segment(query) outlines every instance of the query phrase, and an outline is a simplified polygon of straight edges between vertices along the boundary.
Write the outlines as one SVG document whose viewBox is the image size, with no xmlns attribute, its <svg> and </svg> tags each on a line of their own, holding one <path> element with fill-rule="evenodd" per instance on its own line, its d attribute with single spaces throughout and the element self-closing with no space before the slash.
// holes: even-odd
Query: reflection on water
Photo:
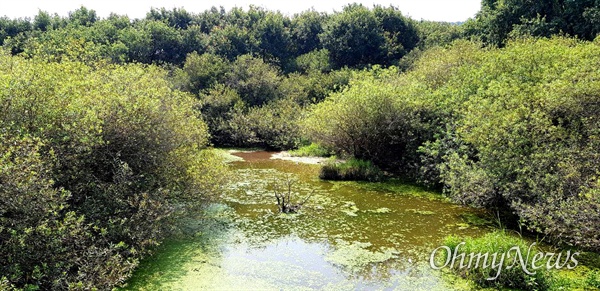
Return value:
<svg viewBox="0 0 600 291">
<path fill-rule="evenodd" d="M 484 227 L 470 224 L 460 217 L 480 214 L 475 210 L 451 204 L 436 194 L 396 181 L 382 183 L 350 182 L 327 182 L 318 179 L 318 166 L 271 159 L 269 152 L 236 153 L 246 161 L 233 163 L 235 178 L 214 204 L 209 208 L 196 237 L 187 240 L 166 243 L 156 256 L 145 261 L 130 282 L 130 289 L 164 289 L 187 290 L 216 289 L 315 289 L 348 290 L 356 289 L 443 290 L 467 287 L 447 280 L 428 267 L 429 253 L 438 246 L 446 235 L 479 235 L 490 230 Z M 295 180 L 292 190 L 294 199 L 300 200 L 312 193 L 311 197 L 298 214 L 286 215 L 278 213 L 273 189 L 283 186 L 282 182 L 288 179 Z"/>
</svg>

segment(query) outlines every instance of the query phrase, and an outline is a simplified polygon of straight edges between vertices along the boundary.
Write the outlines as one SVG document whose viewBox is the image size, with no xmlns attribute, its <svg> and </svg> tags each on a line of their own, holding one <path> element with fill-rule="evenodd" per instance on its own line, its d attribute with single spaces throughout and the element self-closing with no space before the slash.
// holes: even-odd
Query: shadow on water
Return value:
<svg viewBox="0 0 600 291">
<path fill-rule="evenodd" d="M 476 210 L 452 204 L 438 194 L 394 180 L 381 183 L 329 182 L 318 179 L 319 166 L 270 159 L 270 152 L 236 153 L 245 161 L 232 163 L 235 178 L 207 212 L 198 233 L 190 239 L 166 242 L 154 256 L 144 261 L 134 275 L 127 288 L 133 290 L 192 290 L 213 289 L 226 290 L 252 289 L 269 290 L 292 289 L 323 289 L 338 290 L 371 289 L 428 290 L 469 289 L 468 282 L 450 282 L 429 267 L 429 255 L 447 235 L 477 236 L 490 231 L 490 225 L 473 223 L 482 213 Z M 298 214 L 285 215 L 278 213 L 273 189 L 281 186 L 283 181 L 288 178 L 296 181 L 292 190 L 297 200 L 314 193 Z"/>
</svg>

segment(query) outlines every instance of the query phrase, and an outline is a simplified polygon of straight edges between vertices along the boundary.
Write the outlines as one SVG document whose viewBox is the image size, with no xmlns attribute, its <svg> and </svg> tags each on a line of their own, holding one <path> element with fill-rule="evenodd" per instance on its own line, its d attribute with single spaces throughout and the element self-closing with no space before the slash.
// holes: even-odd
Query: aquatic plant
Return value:
<svg viewBox="0 0 600 291">
<path fill-rule="evenodd" d="M 332 152 L 328 149 L 316 143 L 312 143 L 309 145 L 305 146 L 298 148 L 299 149 L 289 151 L 289 154 L 294 157 L 330 157 Z"/>
<path fill-rule="evenodd" d="M 351 159 L 345 162 L 329 161 L 323 166 L 319 175 L 320 178 L 326 180 L 348 180 L 369 181 L 374 182 L 382 180 L 384 176 L 381 170 L 371 162 L 357 159 Z"/>
</svg>

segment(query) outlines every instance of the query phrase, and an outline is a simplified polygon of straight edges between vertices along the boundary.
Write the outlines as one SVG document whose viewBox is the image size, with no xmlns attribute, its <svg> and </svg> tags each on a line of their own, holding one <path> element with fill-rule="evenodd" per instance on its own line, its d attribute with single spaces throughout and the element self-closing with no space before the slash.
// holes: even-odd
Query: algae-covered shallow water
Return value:
<svg viewBox="0 0 600 291">
<path fill-rule="evenodd" d="M 269 152 L 236 153 L 244 160 L 232 163 L 234 177 L 220 196 L 215 198 L 198 220 L 189 220 L 188 231 L 193 234 L 186 238 L 169 240 L 158 249 L 155 255 L 142 262 L 126 288 L 133 290 L 301 290 L 319 289 L 340 290 L 370 289 L 429 290 L 469 289 L 468 283 L 445 275 L 429 268 L 429 255 L 447 235 L 477 236 L 490 231 L 489 226 L 476 217 L 483 215 L 476 210 L 453 204 L 437 194 L 394 180 L 382 183 L 321 181 L 318 177 L 319 166 L 272 159 Z M 287 180 L 292 181 L 293 200 L 300 201 L 311 195 L 298 214 L 279 214 L 273 190 L 282 191 Z"/>
</svg>

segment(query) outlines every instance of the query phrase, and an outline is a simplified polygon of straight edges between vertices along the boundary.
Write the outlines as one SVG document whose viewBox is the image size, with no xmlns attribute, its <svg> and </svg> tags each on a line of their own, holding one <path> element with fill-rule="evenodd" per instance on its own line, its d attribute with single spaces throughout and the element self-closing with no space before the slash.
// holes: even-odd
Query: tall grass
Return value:
<svg viewBox="0 0 600 291">
<path fill-rule="evenodd" d="M 327 149 L 316 143 L 312 143 L 309 145 L 305 146 L 298 148 L 299 149 L 289 151 L 289 154 L 294 157 L 329 157 L 333 154 Z"/>
<path fill-rule="evenodd" d="M 371 162 L 357 159 L 350 159 L 350 160 L 343 162 L 328 161 L 321 169 L 319 177 L 325 180 L 348 180 L 369 181 L 373 182 L 382 180 L 384 176 L 383 172 Z"/>
</svg>

